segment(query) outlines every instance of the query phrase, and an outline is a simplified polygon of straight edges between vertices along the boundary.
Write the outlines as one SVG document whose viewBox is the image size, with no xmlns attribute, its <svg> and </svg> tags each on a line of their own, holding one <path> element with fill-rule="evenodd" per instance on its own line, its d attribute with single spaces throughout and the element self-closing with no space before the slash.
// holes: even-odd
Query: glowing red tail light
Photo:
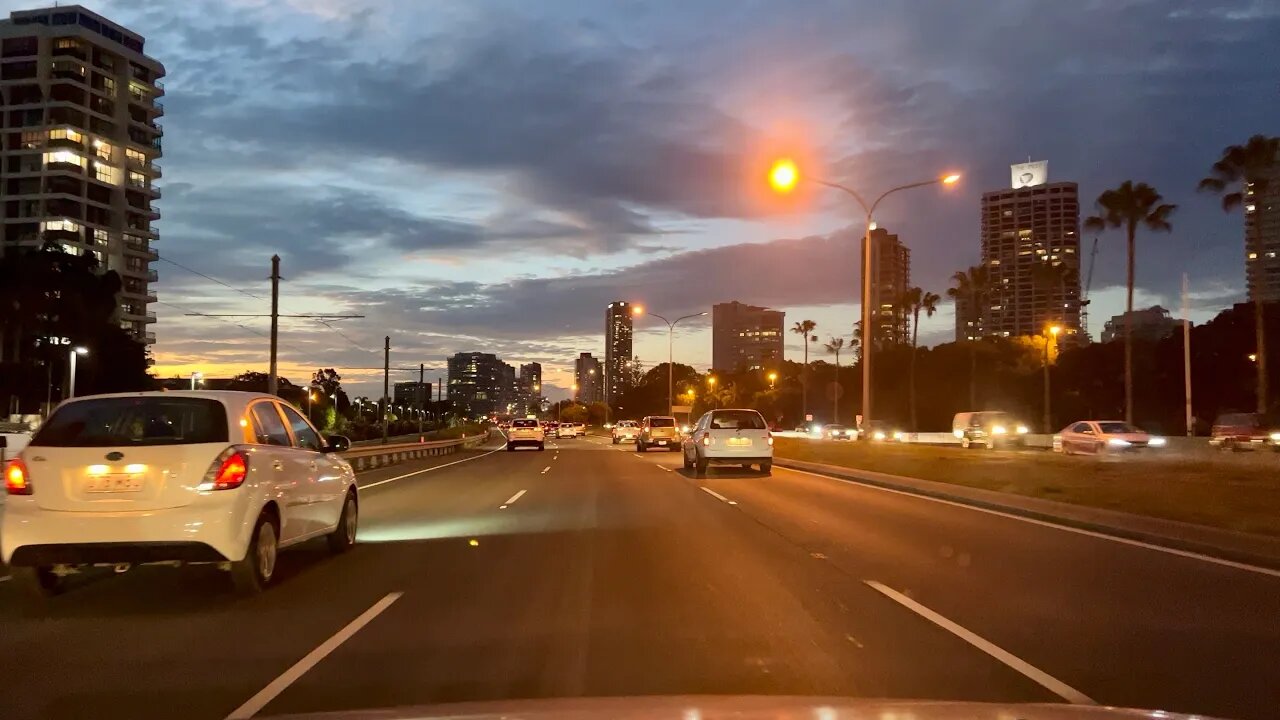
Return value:
<svg viewBox="0 0 1280 720">
<path fill-rule="evenodd" d="M 248 459 L 244 454 L 237 450 L 232 449 L 215 461 L 215 467 L 211 468 L 201 489 L 212 490 L 220 490 L 233 489 L 239 487 L 247 477 L 248 467 Z"/>
<path fill-rule="evenodd" d="M 32 494 L 29 474 L 25 465 L 21 460 L 15 458 L 8 463 L 5 470 L 5 486 L 7 495 L 28 495 Z"/>
</svg>

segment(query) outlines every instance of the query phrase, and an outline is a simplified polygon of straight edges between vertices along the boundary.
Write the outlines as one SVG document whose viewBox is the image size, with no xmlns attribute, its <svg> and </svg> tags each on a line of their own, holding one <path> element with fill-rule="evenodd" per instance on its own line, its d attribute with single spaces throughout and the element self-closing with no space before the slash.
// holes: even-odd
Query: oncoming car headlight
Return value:
<svg viewBox="0 0 1280 720">
<path fill-rule="evenodd" d="M 992 427 L 992 433 L 996 435 L 1002 435 L 1007 433 L 1007 429 L 1001 425 L 997 425 Z"/>
<path fill-rule="evenodd" d="M 1120 438 L 1111 438 L 1107 440 L 1107 444 L 1112 447 L 1127 447 L 1131 446 L 1131 442 Z"/>
<path fill-rule="evenodd" d="M 1016 432 L 1019 434 L 1025 434 L 1029 432 L 1028 426 L 1022 425 L 1018 425 L 1016 428 Z"/>
<path fill-rule="evenodd" d="M 1276 442 L 1280 442 L 1280 432 L 1274 432 L 1269 435 L 1271 441 Z"/>
<path fill-rule="evenodd" d="M 886 437 L 885 432 L 877 430 L 873 432 L 872 436 L 873 440 L 879 441 L 883 441 Z"/>
<path fill-rule="evenodd" d="M 1158 447 L 1162 447 L 1166 445 L 1166 439 L 1162 437 L 1151 437 L 1148 442 L 1149 446 Z"/>
</svg>

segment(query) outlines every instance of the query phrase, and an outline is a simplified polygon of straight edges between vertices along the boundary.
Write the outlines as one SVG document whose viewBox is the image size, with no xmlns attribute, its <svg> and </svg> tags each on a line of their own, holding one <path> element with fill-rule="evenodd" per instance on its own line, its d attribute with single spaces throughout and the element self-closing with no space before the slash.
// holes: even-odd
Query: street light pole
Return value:
<svg viewBox="0 0 1280 720">
<path fill-rule="evenodd" d="M 1043 422 L 1044 432 L 1051 434 L 1053 430 L 1051 424 L 1051 408 L 1050 373 L 1049 369 L 1050 359 L 1049 349 L 1051 341 L 1056 344 L 1057 336 L 1061 330 L 1060 326 L 1055 325 L 1048 328 L 1044 337 L 1045 343 L 1043 366 L 1044 390 L 1044 409 Z"/>
<path fill-rule="evenodd" d="M 668 395 L 668 415 L 674 416 L 673 409 L 674 392 L 673 373 L 673 335 L 675 325 L 684 320 L 707 315 L 705 311 L 680 317 L 671 322 L 661 315 L 653 313 L 647 313 L 651 316 L 661 320 L 668 325 Z M 646 312 L 642 306 L 636 306 L 632 309 L 634 314 L 638 315 Z"/>
<path fill-rule="evenodd" d="M 68 399 L 75 397 L 75 386 L 76 380 L 77 358 L 80 355 L 88 355 L 88 349 L 82 346 L 75 346 L 69 353 L 70 362 L 69 366 Z"/>
<path fill-rule="evenodd" d="M 861 311 L 863 332 L 862 351 L 862 412 L 864 425 L 872 419 L 872 348 L 875 336 L 872 318 L 872 256 L 871 233 L 876 207 L 888 196 L 900 191 L 938 184 L 952 185 L 960 179 L 959 174 L 950 174 L 945 176 L 895 187 L 883 193 L 868 205 L 859 193 L 844 185 L 810 177 L 811 182 L 843 192 L 854 199 L 865 213 L 865 222 L 862 274 L 862 304 Z M 779 192 L 791 191 L 801 177 L 799 170 L 791 160 L 782 160 L 775 164 L 770 172 L 770 181 Z"/>
</svg>

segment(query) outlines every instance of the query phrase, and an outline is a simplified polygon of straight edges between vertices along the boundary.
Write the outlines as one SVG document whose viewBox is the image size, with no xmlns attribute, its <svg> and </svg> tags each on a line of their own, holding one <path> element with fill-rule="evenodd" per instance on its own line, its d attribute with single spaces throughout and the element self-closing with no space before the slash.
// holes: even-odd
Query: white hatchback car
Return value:
<svg viewBox="0 0 1280 720">
<path fill-rule="evenodd" d="M 353 468 L 337 454 L 351 445 L 345 437 L 333 435 L 327 440 L 290 404 L 270 395 L 243 392 L 183 391 L 88 396 L 63 402 L 5 470 L 6 501 L 0 535 L 0 558 L 11 566 L 13 578 L 37 597 L 59 593 L 67 576 L 88 565 L 112 565 L 121 571 L 136 563 L 165 561 L 221 563 L 241 592 L 259 592 L 273 580 L 278 550 L 323 535 L 335 553 L 354 546 L 358 528 L 358 495 Z"/>
<path fill-rule="evenodd" d="M 634 421 L 628 420 L 624 420 L 618 422 L 612 429 L 612 444 L 618 444 L 625 442 L 635 442 L 639 436 L 641 431 L 639 424 Z"/>
<path fill-rule="evenodd" d="M 685 470 L 694 469 L 700 475 L 705 473 L 709 465 L 739 465 L 745 469 L 756 463 L 766 475 L 771 473 L 774 440 L 762 415 L 754 409 L 720 409 L 710 411 L 703 415 L 685 439 L 682 446 Z"/>
</svg>

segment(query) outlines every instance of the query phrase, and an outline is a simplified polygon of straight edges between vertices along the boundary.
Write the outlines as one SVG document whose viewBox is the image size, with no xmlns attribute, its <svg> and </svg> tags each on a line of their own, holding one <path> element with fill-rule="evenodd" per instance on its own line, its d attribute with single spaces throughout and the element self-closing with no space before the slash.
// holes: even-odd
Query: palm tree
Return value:
<svg viewBox="0 0 1280 720">
<path fill-rule="evenodd" d="M 1097 232 L 1110 228 L 1124 228 L 1127 239 L 1127 297 L 1124 327 L 1125 343 L 1124 363 L 1125 409 L 1125 422 L 1133 423 L 1132 321 L 1135 274 L 1136 235 L 1140 225 L 1152 231 L 1171 231 L 1171 225 L 1167 219 L 1176 210 L 1176 205 L 1162 203 L 1163 198 L 1154 188 L 1144 183 L 1135 184 L 1131 181 L 1125 181 L 1117 188 L 1104 191 L 1097 199 L 1096 204 L 1099 214 L 1086 219 L 1084 226 L 1086 230 Z"/>
<path fill-rule="evenodd" d="M 1264 195 L 1269 180 L 1280 166 L 1280 138 L 1254 135 L 1243 146 L 1233 145 L 1223 150 L 1222 157 L 1212 167 L 1210 176 L 1199 182 L 1199 189 L 1222 194 L 1222 210 L 1229 212 L 1245 203 L 1246 198 Z M 1259 286 L 1253 299 L 1254 305 L 1257 385 L 1256 398 L 1256 410 L 1260 413 L 1267 412 L 1268 394 L 1263 293 Z M 1262 253 L 1259 232 L 1260 224 L 1256 222 L 1251 225 L 1246 222 L 1246 232 L 1253 230 L 1253 237 L 1246 237 L 1246 244 L 1250 253 Z M 1246 215 L 1252 211 L 1246 206 Z M 1229 187 L 1233 190 L 1224 193 Z"/>
<path fill-rule="evenodd" d="M 965 271 L 957 271 L 952 278 L 955 285 L 946 291 L 947 296 L 956 303 L 958 316 L 961 300 L 966 304 L 966 308 L 980 335 L 984 311 L 991 289 L 990 276 L 986 265 L 972 266 Z M 977 408 L 976 377 L 977 373 L 976 352 L 977 339 L 967 339 L 970 350 L 969 397 L 970 408 Z"/>
<path fill-rule="evenodd" d="M 845 341 L 843 337 L 832 337 L 824 346 L 827 351 L 835 354 L 835 380 L 832 387 L 833 403 L 833 423 L 838 423 L 838 402 L 840 391 L 839 378 L 840 360 L 839 362 L 840 353 L 845 345 Z"/>
<path fill-rule="evenodd" d="M 812 335 L 812 331 L 816 328 L 816 323 L 811 320 L 803 320 L 795 323 L 791 329 L 791 332 L 803 336 L 804 342 L 804 365 L 802 369 L 802 413 L 806 420 L 808 416 L 807 407 L 808 379 L 808 345 L 811 340 L 817 341 L 817 337 Z"/>
<path fill-rule="evenodd" d="M 903 302 L 904 307 L 908 308 L 912 318 L 911 337 L 911 355 L 909 379 L 909 397 L 911 428 L 913 432 L 917 432 L 916 379 L 916 355 L 920 314 L 922 310 L 926 312 L 926 317 L 932 317 L 936 312 L 937 304 L 941 299 L 939 295 L 931 292 L 927 292 L 918 287 L 912 287 L 904 293 Z"/>
</svg>

